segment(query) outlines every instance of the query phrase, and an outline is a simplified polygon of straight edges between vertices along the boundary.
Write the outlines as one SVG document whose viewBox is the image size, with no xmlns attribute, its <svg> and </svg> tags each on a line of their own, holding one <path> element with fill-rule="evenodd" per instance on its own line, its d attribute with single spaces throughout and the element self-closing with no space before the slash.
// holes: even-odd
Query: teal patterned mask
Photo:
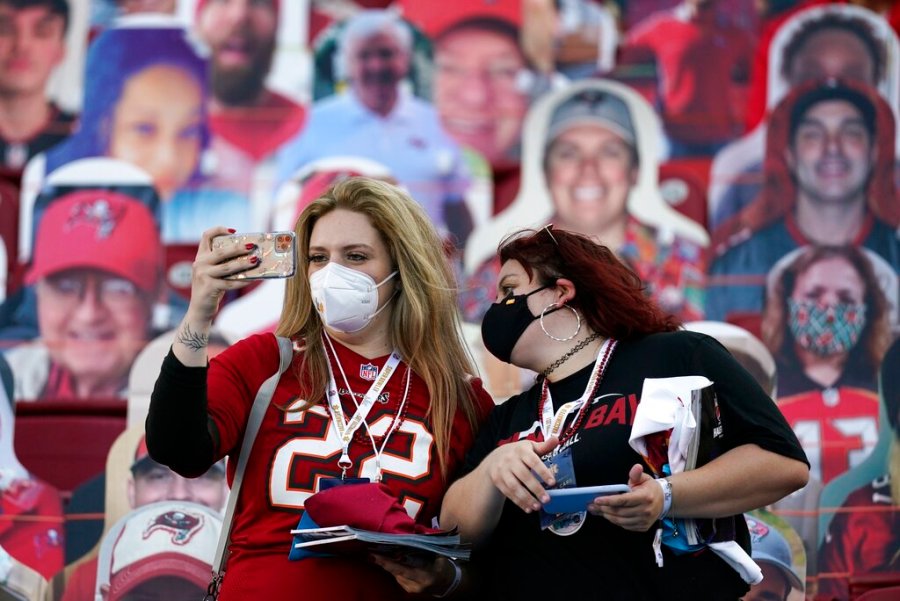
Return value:
<svg viewBox="0 0 900 601">
<path fill-rule="evenodd" d="M 828 356 L 848 351 L 855 346 L 866 323 L 866 304 L 842 303 L 823 305 L 813 301 L 800 301 L 788 298 L 789 318 L 789 328 L 796 342 L 803 348 L 819 356 Z"/>
</svg>

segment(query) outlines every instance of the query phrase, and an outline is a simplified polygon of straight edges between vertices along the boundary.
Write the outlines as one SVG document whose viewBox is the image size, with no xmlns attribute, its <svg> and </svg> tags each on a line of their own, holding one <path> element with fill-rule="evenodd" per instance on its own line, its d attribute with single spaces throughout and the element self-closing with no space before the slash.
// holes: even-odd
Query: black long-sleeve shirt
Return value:
<svg viewBox="0 0 900 601">
<path fill-rule="evenodd" d="M 162 364 L 161 370 L 151 395 L 149 410 L 145 425 L 147 447 L 151 458 L 185 477 L 197 477 L 205 473 L 216 460 L 217 444 L 214 424 L 210 421 L 207 410 L 207 377 L 208 367 L 188 367 L 182 364 L 170 349 Z"/>
</svg>

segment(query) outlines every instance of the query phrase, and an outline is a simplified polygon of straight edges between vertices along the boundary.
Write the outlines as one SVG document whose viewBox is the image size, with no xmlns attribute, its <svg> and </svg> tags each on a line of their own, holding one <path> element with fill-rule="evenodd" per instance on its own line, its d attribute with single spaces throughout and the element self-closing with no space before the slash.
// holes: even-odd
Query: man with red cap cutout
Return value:
<svg viewBox="0 0 900 601">
<path fill-rule="evenodd" d="M 25 282 L 35 287 L 40 340 L 8 350 L 6 357 L 16 377 L 15 400 L 124 398 L 132 362 L 151 337 L 152 312 L 160 293 L 162 270 L 162 250 L 157 223 L 149 209 L 136 199 L 112 191 L 84 189 L 63 196 L 50 204 L 43 216 L 36 236 L 34 260 Z"/>
<path fill-rule="evenodd" d="M 138 443 L 130 469 L 130 475 L 127 485 L 128 504 L 133 510 L 164 501 L 188 502 L 205 506 L 218 514 L 225 504 L 228 490 L 225 480 L 225 466 L 223 461 L 215 464 L 204 474 L 198 478 L 188 479 L 177 474 L 167 467 L 159 464 L 149 457 L 145 439 L 142 435 Z M 98 563 L 98 557 L 94 556 L 76 566 L 67 580 L 61 601 L 94 601 Z M 212 568 L 208 568 L 203 576 L 208 580 Z"/>
<path fill-rule="evenodd" d="M 213 559 L 222 524 L 218 514 L 202 506 L 181 502 L 165 502 L 155 504 L 133 511 L 116 524 L 105 538 L 100 550 L 101 560 L 98 571 L 98 585 L 92 598 L 110 601 L 191 601 L 202 598 L 211 575 Z"/>
</svg>

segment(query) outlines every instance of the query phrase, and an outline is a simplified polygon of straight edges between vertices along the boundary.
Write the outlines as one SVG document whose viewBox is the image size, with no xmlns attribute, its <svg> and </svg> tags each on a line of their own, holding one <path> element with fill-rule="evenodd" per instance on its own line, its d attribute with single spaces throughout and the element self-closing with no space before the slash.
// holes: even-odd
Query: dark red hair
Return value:
<svg viewBox="0 0 900 601">
<path fill-rule="evenodd" d="M 570 304 L 581 312 L 589 326 L 602 336 L 619 340 L 629 340 L 653 333 L 677 330 L 680 324 L 674 316 L 666 314 L 646 295 L 643 283 L 633 270 L 625 264 L 607 247 L 594 242 L 586 236 L 548 226 L 539 230 L 522 230 L 508 237 L 500 244 L 499 253 L 501 264 L 514 259 L 520 263 L 530 278 L 538 280 L 541 284 L 554 285 L 557 279 L 562 278 L 572 280 L 577 294 Z"/>
</svg>

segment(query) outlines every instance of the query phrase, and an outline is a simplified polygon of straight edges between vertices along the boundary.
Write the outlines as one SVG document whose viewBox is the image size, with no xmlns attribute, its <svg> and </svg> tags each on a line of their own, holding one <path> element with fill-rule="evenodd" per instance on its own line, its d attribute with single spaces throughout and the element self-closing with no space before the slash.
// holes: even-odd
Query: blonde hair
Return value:
<svg viewBox="0 0 900 601">
<path fill-rule="evenodd" d="M 431 398 L 427 415 L 430 419 L 442 474 L 446 478 L 446 457 L 450 448 L 452 424 L 457 411 L 461 411 L 474 430 L 477 424 L 476 402 L 471 380 L 475 370 L 471 359 L 463 343 L 457 310 L 455 281 L 440 238 L 423 209 L 405 193 L 391 184 L 369 178 L 353 177 L 337 183 L 303 210 L 295 227 L 298 246 L 298 273 L 286 283 L 284 308 L 276 331 L 276 335 L 302 339 L 306 349 L 299 368 L 303 376 L 299 378 L 307 407 L 314 405 L 326 389 L 328 377 L 327 362 L 323 341 L 323 324 L 312 303 L 309 283 L 305 268 L 308 264 L 311 233 L 318 219 L 336 209 L 344 209 L 366 215 L 385 243 L 395 269 L 399 271 L 397 296 L 393 300 L 390 328 L 392 343 L 412 370 L 424 380 Z"/>
</svg>

